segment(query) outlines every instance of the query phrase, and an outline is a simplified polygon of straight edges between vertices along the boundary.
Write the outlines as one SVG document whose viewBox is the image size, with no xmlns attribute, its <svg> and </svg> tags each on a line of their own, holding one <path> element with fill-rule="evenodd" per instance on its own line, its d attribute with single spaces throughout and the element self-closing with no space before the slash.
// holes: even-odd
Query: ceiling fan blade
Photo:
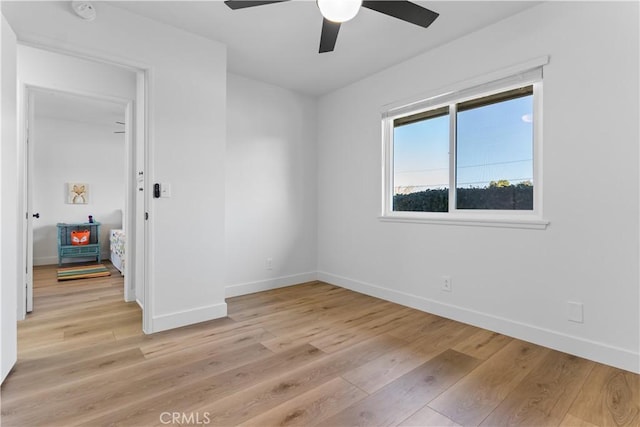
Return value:
<svg viewBox="0 0 640 427">
<path fill-rule="evenodd" d="M 263 1 L 245 0 L 228 0 L 223 2 L 230 8 L 234 10 L 258 6 L 287 1 L 290 0 L 267 0 Z"/>
<path fill-rule="evenodd" d="M 439 16 L 439 14 L 409 1 L 399 0 L 364 0 L 362 6 L 389 16 L 426 28 Z"/>
<path fill-rule="evenodd" d="M 338 34 L 340 27 L 340 23 L 333 22 L 326 19 L 323 19 L 321 38 L 320 42 L 319 53 L 329 52 L 333 51 L 335 46 Z"/>
</svg>

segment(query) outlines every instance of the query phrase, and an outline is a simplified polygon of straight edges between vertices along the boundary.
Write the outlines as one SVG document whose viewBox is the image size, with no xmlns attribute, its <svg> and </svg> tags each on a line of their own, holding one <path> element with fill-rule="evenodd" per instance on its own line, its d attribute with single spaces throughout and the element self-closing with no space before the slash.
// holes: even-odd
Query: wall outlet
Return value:
<svg viewBox="0 0 640 427">
<path fill-rule="evenodd" d="M 273 268 L 273 259 L 271 258 L 267 258 L 265 262 L 265 266 L 267 270 L 272 270 Z"/>
<path fill-rule="evenodd" d="M 584 322 L 583 315 L 583 304 L 579 302 L 575 302 L 569 301 L 568 304 L 568 310 L 567 312 L 568 316 L 568 320 L 573 322 L 582 323 Z"/>
<path fill-rule="evenodd" d="M 452 287 L 451 278 L 450 276 L 442 276 L 442 283 L 441 290 L 443 291 L 450 292 L 452 291 Z"/>
</svg>

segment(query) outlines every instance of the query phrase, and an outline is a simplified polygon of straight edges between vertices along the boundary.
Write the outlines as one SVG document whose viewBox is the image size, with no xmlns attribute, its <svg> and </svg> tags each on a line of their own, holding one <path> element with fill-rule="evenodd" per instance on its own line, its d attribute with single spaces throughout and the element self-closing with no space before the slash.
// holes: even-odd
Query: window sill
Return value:
<svg viewBox="0 0 640 427">
<path fill-rule="evenodd" d="M 405 213 L 388 215 L 379 217 L 379 221 L 386 222 L 415 223 L 442 225 L 487 227 L 506 228 L 529 229 L 545 230 L 550 222 L 536 217 L 525 217 L 511 216 L 507 217 L 487 216 L 457 216 L 449 214 L 445 214 L 441 216 L 437 214 L 433 215 L 415 214 L 415 215 Z"/>
</svg>

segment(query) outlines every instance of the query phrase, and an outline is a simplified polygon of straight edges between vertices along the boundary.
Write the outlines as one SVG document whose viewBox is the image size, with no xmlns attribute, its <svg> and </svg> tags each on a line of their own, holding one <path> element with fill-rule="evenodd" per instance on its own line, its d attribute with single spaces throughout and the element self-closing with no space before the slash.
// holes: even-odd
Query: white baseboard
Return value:
<svg viewBox="0 0 640 427">
<path fill-rule="evenodd" d="M 269 290 L 295 285 L 302 283 L 309 282 L 317 280 L 317 272 L 308 272 L 299 274 L 267 279 L 258 281 L 238 284 L 227 286 L 225 289 L 225 297 L 227 298 L 249 294 Z"/>
<path fill-rule="evenodd" d="M 190 310 L 166 314 L 153 317 L 152 321 L 151 330 L 149 333 L 153 333 L 176 328 L 202 322 L 224 317 L 227 315 L 227 303 L 220 303 L 214 305 L 202 307 Z"/>
<path fill-rule="evenodd" d="M 340 276 L 324 272 L 318 272 L 317 278 L 321 281 L 406 306 L 492 331 L 598 362 L 636 373 L 640 373 L 640 354 L 629 350 L 569 335 L 555 331 L 485 313 L 480 312 L 414 295 L 389 289 Z"/>
<path fill-rule="evenodd" d="M 33 265 L 36 266 L 49 265 L 58 264 L 58 257 L 56 256 L 49 256 L 47 257 L 34 257 L 33 260 Z"/>
<path fill-rule="evenodd" d="M 46 257 L 33 257 L 33 265 L 36 266 L 51 265 L 58 264 L 58 256 L 48 256 Z M 96 261 L 96 257 L 78 257 L 76 258 L 64 258 L 62 262 L 66 263 L 83 262 Z M 102 261 L 108 261 L 108 258 L 103 258 Z"/>
</svg>

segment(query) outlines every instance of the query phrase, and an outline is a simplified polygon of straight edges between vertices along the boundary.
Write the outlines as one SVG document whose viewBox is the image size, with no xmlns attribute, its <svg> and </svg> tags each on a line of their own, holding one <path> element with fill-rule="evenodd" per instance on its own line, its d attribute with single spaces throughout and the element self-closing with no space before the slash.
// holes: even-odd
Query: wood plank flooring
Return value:
<svg viewBox="0 0 640 427">
<path fill-rule="evenodd" d="M 469 426 L 640 426 L 640 381 L 638 375 L 319 282 L 228 299 L 229 317 L 147 336 L 141 332 L 141 311 L 135 303 L 123 303 L 122 278 L 113 267 L 111 277 L 57 282 L 55 265 L 35 269 L 34 312 L 18 326 L 19 354 L 16 366 L 1 388 L 2 426 L 203 425 L 232 426 Z"/>
</svg>

